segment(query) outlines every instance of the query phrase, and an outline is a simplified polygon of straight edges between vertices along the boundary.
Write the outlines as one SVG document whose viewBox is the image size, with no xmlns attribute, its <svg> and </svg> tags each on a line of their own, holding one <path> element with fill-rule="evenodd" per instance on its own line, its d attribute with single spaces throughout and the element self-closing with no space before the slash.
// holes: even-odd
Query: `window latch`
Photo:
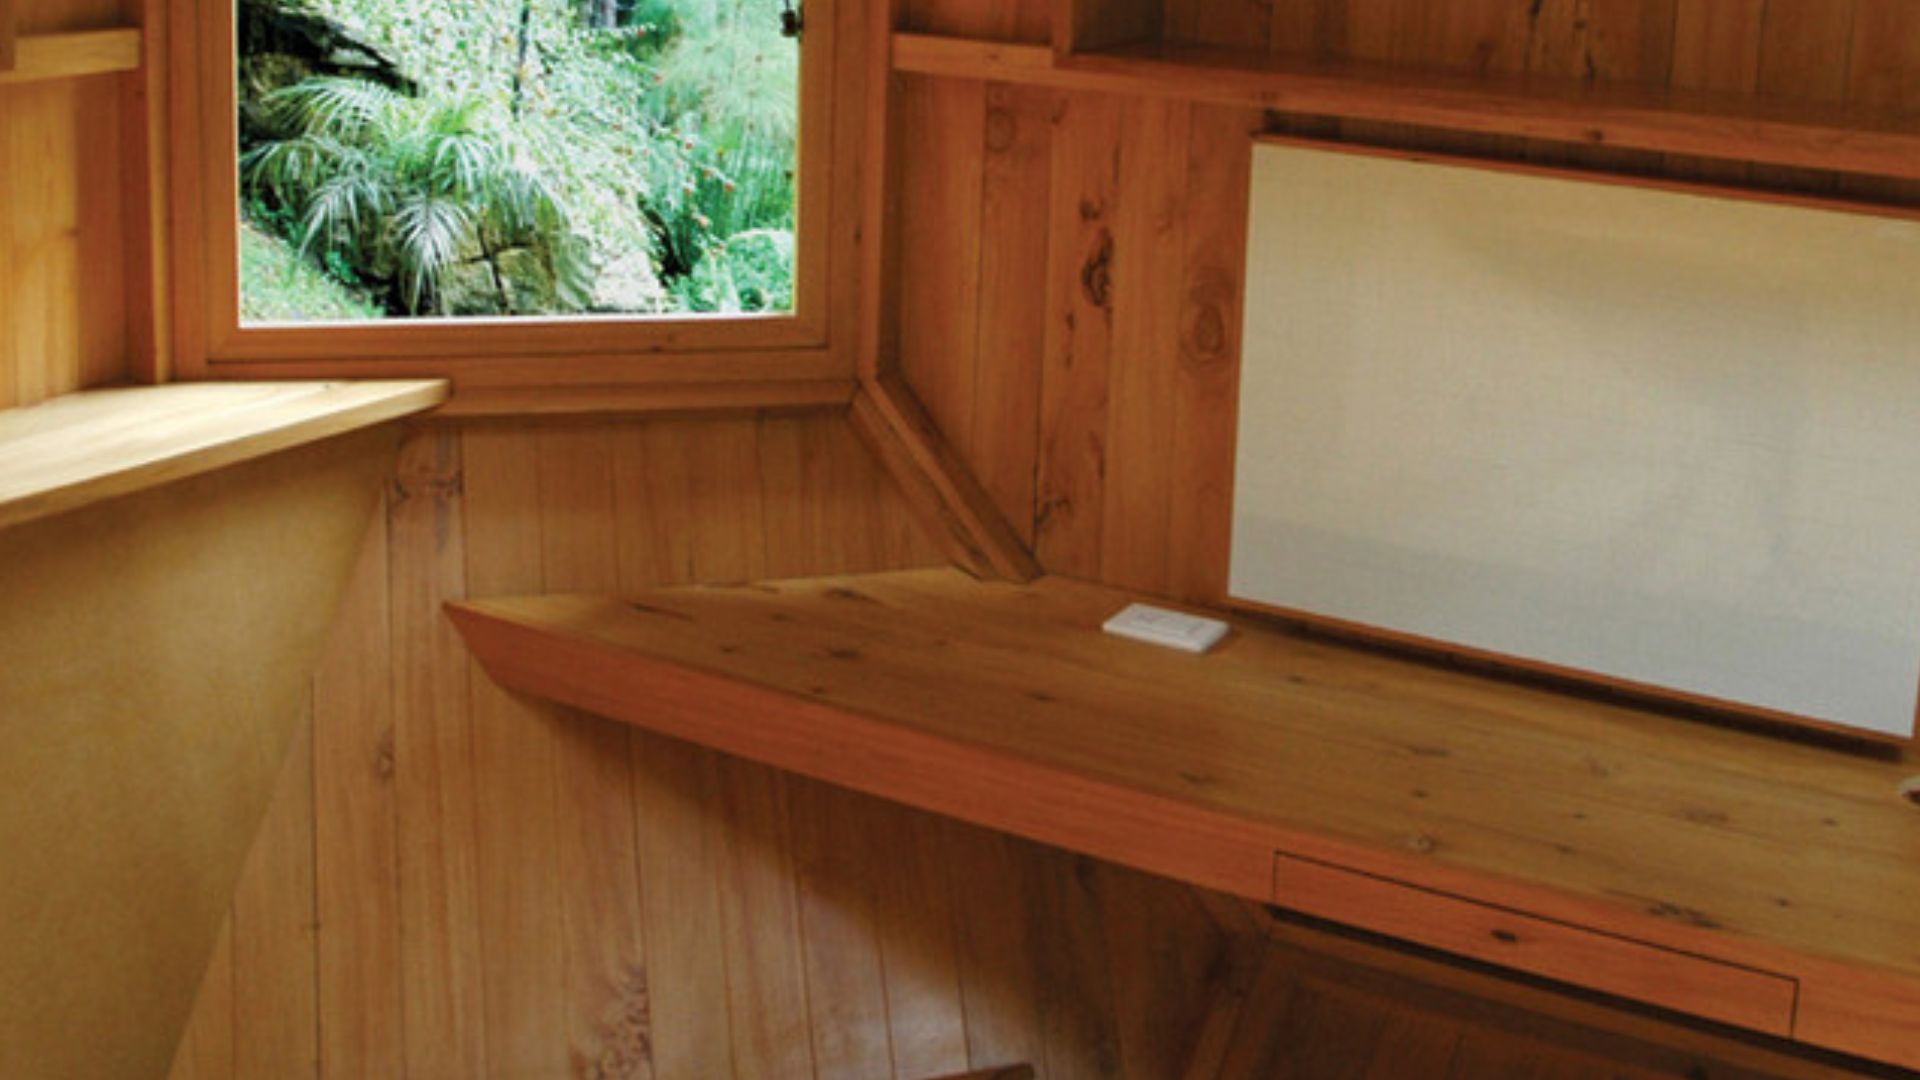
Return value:
<svg viewBox="0 0 1920 1080">
<path fill-rule="evenodd" d="M 791 0 L 783 0 L 783 9 L 780 16 L 781 32 L 783 36 L 794 39 L 800 39 L 804 24 L 802 13 L 793 6 Z"/>
</svg>

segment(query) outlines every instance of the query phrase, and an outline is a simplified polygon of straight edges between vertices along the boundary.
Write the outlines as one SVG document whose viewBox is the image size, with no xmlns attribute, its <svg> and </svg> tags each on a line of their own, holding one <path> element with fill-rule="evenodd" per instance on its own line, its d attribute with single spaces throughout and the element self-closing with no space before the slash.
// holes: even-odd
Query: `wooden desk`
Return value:
<svg viewBox="0 0 1920 1080">
<path fill-rule="evenodd" d="M 1213 655 L 1195 658 L 1101 635 L 1098 624 L 1130 598 L 1114 589 L 1050 578 L 1025 586 L 978 583 L 954 571 L 922 572 L 654 592 L 632 599 L 554 596 L 472 602 L 451 611 L 476 654 L 503 686 L 851 788 L 1249 898 L 1259 899 L 1585 987 L 1880 1060 L 1920 1067 L 1920 811 L 1896 795 L 1912 766 L 1726 730 L 1329 644 L 1245 621 Z"/>
</svg>

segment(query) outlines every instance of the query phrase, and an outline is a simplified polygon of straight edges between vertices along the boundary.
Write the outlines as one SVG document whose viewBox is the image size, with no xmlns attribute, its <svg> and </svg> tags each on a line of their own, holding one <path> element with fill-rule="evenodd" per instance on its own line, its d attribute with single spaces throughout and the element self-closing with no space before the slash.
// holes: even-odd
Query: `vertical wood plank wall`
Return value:
<svg viewBox="0 0 1920 1080">
<path fill-rule="evenodd" d="M 314 684 L 311 725 L 284 774 L 174 1066 L 174 1080 L 225 1078 L 926 1077 L 1027 1060 L 1049 1077 L 1170 1077 L 1201 1009 L 1222 941 L 1191 890 L 507 696 L 472 666 L 439 610 L 447 598 L 535 590 L 634 590 L 648 585 L 928 565 L 939 560 L 841 416 L 429 427 L 410 438 Z"/>
<path fill-rule="evenodd" d="M 1361 123 L 1261 116 L 1259 112 L 1147 99 L 1034 91 L 959 79 L 907 77 L 901 86 L 907 144 L 903 156 L 898 350 L 905 373 L 940 425 L 1051 571 L 1192 599 L 1217 599 L 1225 588 L 1246 208 L 1247 133 L 1262 128 L 1394 145 L 1920 204 L 1920 187 L 1863 178 Z M 1166 0 L 1166 35 L 1173 39 L 1422 66 L 1659 83 L 1806 99 L 1920 107 L 1920 5 L 1898 0 Z M 1042 0 L 907 0 L 902 23 L 919 32 L 1043 43 L 1047 33 Z"/>
<path fill-rule="evenodd" d="M 33 404 L 62 392 L 123 380 L 128 372 L 122 256 L 121 81 L 113 76 L 0 86 L 0 407 Z M 123 0 L 14 0 L 22 35 L 104 27 L 122 22 Z"/>
</svg>

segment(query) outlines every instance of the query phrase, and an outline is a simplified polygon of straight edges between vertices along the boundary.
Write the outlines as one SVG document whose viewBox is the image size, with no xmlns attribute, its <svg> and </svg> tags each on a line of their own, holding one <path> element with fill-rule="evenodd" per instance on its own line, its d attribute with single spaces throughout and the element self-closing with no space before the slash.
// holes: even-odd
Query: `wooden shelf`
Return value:
<svg viewBox="0 0 1920 1080">
<path fill-rule="evenodd" d="M 143 33 L 137 28 L 114 28 L 94 31 L 20 36 L 14 41 L 14 61 L 11 67 L 0 65 L 0 85 L 134 71 L 142 66 Z"/>
<path fill-rule="evenodd" d="M 97 390 L 59 397 L 33 407 L 0 411 L 0 529 L 427 410 L 446 399 L 446 384 L 438 379 L 376 382 L 208 383 Z"/>
<path fill-rule="evenodd" d="M 1131 598 L 1116 590 L 1049 577 L 1028 585 L 981 583 L 952 570 L 657 592 L 630 599 L 554 596 L 478 601 L 451 609 L 472 650 L 502 686 L 840 785 L 1241 896 L 1273 901 L 1526 971 L 1833 1048 L 1920 1066 L 1920 903 L 1920 814 L 1896 795 L 1907 766 L 1698 724 L 1311 640 L 1245 620 L 1212 656 L 1188 657 L 1102 635 L 1098 624 Z"/>
<path fill-rule="evenodd" d="M 901 33 L 893 38 L 894 67 L 899 71 L 1121 94 L 1170 97 L 1209 103 L 1599 146 L 1610 146 L 1915 179 L 1920 179 L 1920 113 L 1821 105 L 1648 87 L 1411 71 L 1383 65 L 1297 61 L 1204 46 L 1158 43 L 1058 56 L 1049 48 Z"/>
</svg>

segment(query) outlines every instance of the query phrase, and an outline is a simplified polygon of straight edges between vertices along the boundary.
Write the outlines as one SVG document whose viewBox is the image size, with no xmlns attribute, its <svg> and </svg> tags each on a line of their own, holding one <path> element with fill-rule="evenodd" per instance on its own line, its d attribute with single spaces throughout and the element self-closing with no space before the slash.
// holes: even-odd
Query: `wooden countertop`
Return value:
<svg viewBox="0 0 1920 1080">
<path fill-rule="evenodd" d="M 429 409 L 445 400 L 448 385 L 439 379 L 353 382 L 199 383 L 95 390 L 62 396 L 32 407 L 0 410 L 0 529 Z"/>
<path fill-rule="evenodd" d="M 1244 619 L 1216 652 L 1197 658 L 1102 635 L 1098 625 L 1131 598 L 1118 590 L 1053 578 L 1022 586 L 980 583 L 950 570 L 665 591 L 629 598 L 553 596 L 471 602 L 452 611 L 475 652 L 502 685 L 846 786 L 1243 896 L 1274 900 L 1277 851 L 1293 878 L 1313 885 L 1319 867 L 1604 935 L 1784 978 L 1791 1034 L 1813 1043 L 1920 1066 L 1920 810 L 1898 797 L 1901 781 L 1920 767 L 1721 728 L 1328 643 Z"/>
</svg>

